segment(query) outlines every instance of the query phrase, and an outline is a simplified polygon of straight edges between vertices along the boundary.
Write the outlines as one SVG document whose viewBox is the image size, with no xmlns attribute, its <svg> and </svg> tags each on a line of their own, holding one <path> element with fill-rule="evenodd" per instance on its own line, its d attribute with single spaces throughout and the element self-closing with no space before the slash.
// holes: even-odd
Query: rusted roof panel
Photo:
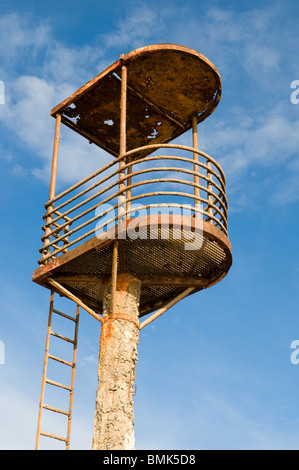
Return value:
<svg viewBox="0 0 299 470">
<path fill-rule="evenodd" d="M 127 150 L 154 143 L 167 143 L 190 129 L 192 124 L 192 118 L 195 114 L 199 123 L 212 113 L 218 104 L 221 93 L 221 82 L 219 74 L 213 64 L 197 52 L 186 47 L 167 44 L 162 44 L 138 49 L 126 55 L 103 72 L 78 90 L 74 94 L 52 110 L 51 114 L 55 117 L 58 113 L 62 113 L 62 122 L 114 156 L 119 156 L 121 66 L 126 64 L 128 81 L 127 92 Z"/>
</svg>

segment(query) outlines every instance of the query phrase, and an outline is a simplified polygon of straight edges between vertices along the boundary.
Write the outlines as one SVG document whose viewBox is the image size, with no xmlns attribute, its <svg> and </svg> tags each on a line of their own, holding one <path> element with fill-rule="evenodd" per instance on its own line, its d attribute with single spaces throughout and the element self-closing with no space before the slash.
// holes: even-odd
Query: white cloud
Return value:
<svg viewBox="0 0 299 470">
<path fill-rule="evenodd" d="M 299 145 L 299 120 L 288 102 L 279 102 L 267 110 L 261 108 L 253 110 L 242 108 L 234 109 L 227 120 L 218 121 L 214 126 L 203 126 L 200 139 L 205 150 L 220 162 L 231 184 L 239 184 L 241 179 L 245 176 L 248 170 L 255 171 L 260 177 L 265 169 L 284 165 L 284 171 L 288 170 L 287 163 L 293 161 L 297 156 Z"/>
<path fill-rule="evenodd" d="M 35 58 L 39 51 L 46 47 L 51 42 L 51 33 L 49 25 L 45 22 L 40 22 L 37 26 L 32 27 L 30 18 L 25 15 L 20 15 L 16 13 L 12 13 L 0 16 L 0 55 L 2 63 L 3 71 L 6 71 L 7 75 L 13 70 L 17 69 L 22 64 Z"/>
<path fill-rule="evenodd" d="M 153 32 L 153 28 L 155 28 L 155 33 L 157 33 L 163 24 L 163 6 L 161 10 L 152 8 L 139 4 L 127 13 L 126 17 L 120 21 L 116 30 L 114 33 L 110 34 L 105 38 L 106 47 L 119 47 L 120 44 L 123 47 L 139 47 L 147 45 L 143 42 L 147 41 L 147 38 L 152 36 Z"/>
<path fill-rule="evenodd" d="M 20 76 L 8 87 L 6 105 L 0 108 L 0 121 L 5 125 L 15 132 L 17 136 L 33 150 L 44 155 L 45 148 L 50 144 L 50 133 L 51 129 L 47 122 L 49 119 L 49 111 L 55 95 L 54 87 L 43 79 L 33 76 L 28 76 Z"/>
<path fill-rule="evenodd" d="M 278 73 L 280 69 L 280 52 L 271 41 L 273 35 L 271 30 L 273 18 L 277 15 L 277 7 L 242 12 L 238 12 L 223 8 L 210 8 L 203 18 L 195 15 L 191 16 L 189 7 L 182 8 L 178 18 L 176 7 L 171 9 L 166 5 L 158 10 L 139 3 L 126 14 L 113 33 L 106 37 L 98 37 L 97 42 L 105 43 L 105 47 L 91 46 L 69 47 L 53 39 L 49 25 L 42 22 L 34 26 L 30 24 L 27 17 L 21 18 L 15 14 L 0 17 L 1 32 L 0 36 L 8 42 L 11 49 L 9 55 L 4 47 L 0 48 L 0 55 L 17 63 L 24 50 L 30 55 L 32 61 L 37 51 L 44 51 L 43 58 L 38 67 L 39 75 L 21 74 L 6 86 L 6 105 L 0 108 L 0 121 L 12 131 L 24 146 L 40 159 L 35 161 L 33 175 L 47 181 L 50 173 L 54 127 L 54 119 L 49 116 L 50 109 L 88 80 L 94 71 L 107 61 L 107 55 L 112 48 L 127 47 L 139 47 L 155 37 L 163 37 L 167 31 L 170 41 L 175 30 L 175 38 L 186 44 L 192 39 L 190 46 L 200 50 L 204 47 L 219 59 L 223 66 L 225 81 L 236 61 L 241 66 L 252 87 L 258 82 L 262 89 L 273 71 Z M 249 168 L 281 164 L 292 157 L 298 146 L 298 120 L 292 121 L 285 103 L 272 104 L 267 111 L 261 102 L 257 109 L 246 105 L 247 101 L 240 100 L 237 108 L 235 100 L 231 114 L 221 121 L 214 120 L 212 130 L 209 126 L 202 128 L 201 145 L 214 157 L 218 158 L 233 183 L 239 185 L 242 177 Z M 97 168 L 99 163 L 110 158 L 93 146 L 89 146 L 83 139 L 63 129 L 60 145 L 59 170 L 59 182 L 71 183 Z M 178 28 L 183 17 L 189 18 L 188 31 Z M 13 162 L 16 174 L 24 166 L 24 162 Z"/>
</svg>

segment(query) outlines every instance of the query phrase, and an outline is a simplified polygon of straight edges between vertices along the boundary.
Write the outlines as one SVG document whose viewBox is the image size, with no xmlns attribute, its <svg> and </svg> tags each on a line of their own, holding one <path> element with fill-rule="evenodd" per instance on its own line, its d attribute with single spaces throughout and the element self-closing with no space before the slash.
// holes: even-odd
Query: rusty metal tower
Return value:
<svg viewBox="0 0 299 470">
<path fill-rule="evenodd" d="M 224 173 L 217 161 L 198 148 L 197 126 L 215 110 L 221 95 L 221 80 L 218 72 L 212 63 L 198 52 L 179 45 L 161 44 L 141 48 L 125 55 L 53 109 L 51 113 L 56 122 L 49 198 L 44 219 L 40 266 L 33 274 L 33 281 L 49 289 L 51 294 L 36 444 L 37 449 L 41 435 L 64 441 L 69 449 L 79 317 L 79 310 L 83 309 L 101 323 L 99 367 L 99 383 L 97 391 L 93 443 L 93 449 L 134 449 L 133 416 L 134 379 L 139 331 L 183 298 L 216 284 L 227 274 L 232 262 L 231 248 L 227 230 L 227 203 Z M 111 155 L 110 161 L 95 172 L 59 194 L 55 193 L 59 140 L 61 123 Z M 66 415 L 68 422 L 66 435 L 62 436 L 43 431 L 41 427 L 43 409 Z M 43 403 L 46 384 L 66 389 L 70 393 L 69 410 L 62 410 Z M 49 358 L 71 368 L 71 383 L 67 385 L 46 377 Z M 71 361 L 50 354 L 50 339 L 52 335 L 73 345 L 73 355 Z M 51 325 L 53 313 L 74 324 L 74 337 L 70 338 L 53 331 Z M 54 307 L 54 294 L 70 299 L 76 306 L 76 316 L 70 316 Z M 190 130 L 193 138 L 189 146 L 169 142 Z"/>
</svg>

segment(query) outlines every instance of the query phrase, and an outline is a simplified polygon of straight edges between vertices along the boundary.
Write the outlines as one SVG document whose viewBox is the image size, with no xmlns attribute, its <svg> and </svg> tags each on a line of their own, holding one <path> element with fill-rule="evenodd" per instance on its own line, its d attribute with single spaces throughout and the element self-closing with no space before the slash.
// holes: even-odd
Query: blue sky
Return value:
<svg viewBox="0 0 299 470">
<path fill-rule="evenodd" d="M 31 277 L 39 256 L 43 206 L 48 196 L 49 173 L 55 122 L 48 114 L 53 107 L 124 54 L 142 46 L 166 42 L 187 46 L 199 51 L 215 64 L 222 77 L 222 97 L 216 112 L 199 127 L 199 147 L 220 162 L 227 176 L 229 208 L 229 234 L 235 260 L 228 276 L 218 285 L 182 301 L 141 333 L 136 377 L 137 391 L 135 399 L 135 435 L 136 449 L 299 449 L 299 413 L 298 402 L 299 366 L 291 362 L 291 342 L 299 339 L 298 300 L 299 105 L 291 104 L 291 82 L 299 79 L 298 45 L 298 10 L 296 1 L 164 1 L 77 1 L 28 2 L 2 0 L 0 16 L 0 80 L 5 84 L 5 104 L 0 104 L 1 253 L 0 340 L 5 349 L 5 363 L 0 365 L 0 449 L 34 449 L 49 299 L 48 291 L 32 283 Z M 72 449 L 91 449 L 100 328 L 87 313 L 81 312 L 72 437 Z M 60 150 L 61 157 L 58 172 L 58 189 L 64 188 L 97 168 L 93 152 L 82 140 L 65 131 Z M 44 448 L 62 447 L 53 440 L 43 442 Z"/>
</svg>

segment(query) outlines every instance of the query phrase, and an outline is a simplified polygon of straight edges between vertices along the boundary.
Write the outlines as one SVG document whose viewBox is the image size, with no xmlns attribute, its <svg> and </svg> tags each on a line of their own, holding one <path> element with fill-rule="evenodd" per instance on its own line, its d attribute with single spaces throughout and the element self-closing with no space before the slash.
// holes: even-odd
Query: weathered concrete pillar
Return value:
<svg viewBox="0 0 299 470">
<path fill-rule="evenodd" d="M 111 291 L 111 283 L 107 286 L 104 298 L 103 313 L 104 321 L 101 328 L 101 333 L 96 404 L 93 439 L 93 450 L 133 450 L 135 445 L 134 432 L 134 404 L 133 400 L 134 394 L 135 368 L 137 360 L 137 348 L 139 337 L 139 319 L 140 281 L 128 274 L 118 274 L 114 307 L 113 313 L 110 306 Z"/>
</svg>

